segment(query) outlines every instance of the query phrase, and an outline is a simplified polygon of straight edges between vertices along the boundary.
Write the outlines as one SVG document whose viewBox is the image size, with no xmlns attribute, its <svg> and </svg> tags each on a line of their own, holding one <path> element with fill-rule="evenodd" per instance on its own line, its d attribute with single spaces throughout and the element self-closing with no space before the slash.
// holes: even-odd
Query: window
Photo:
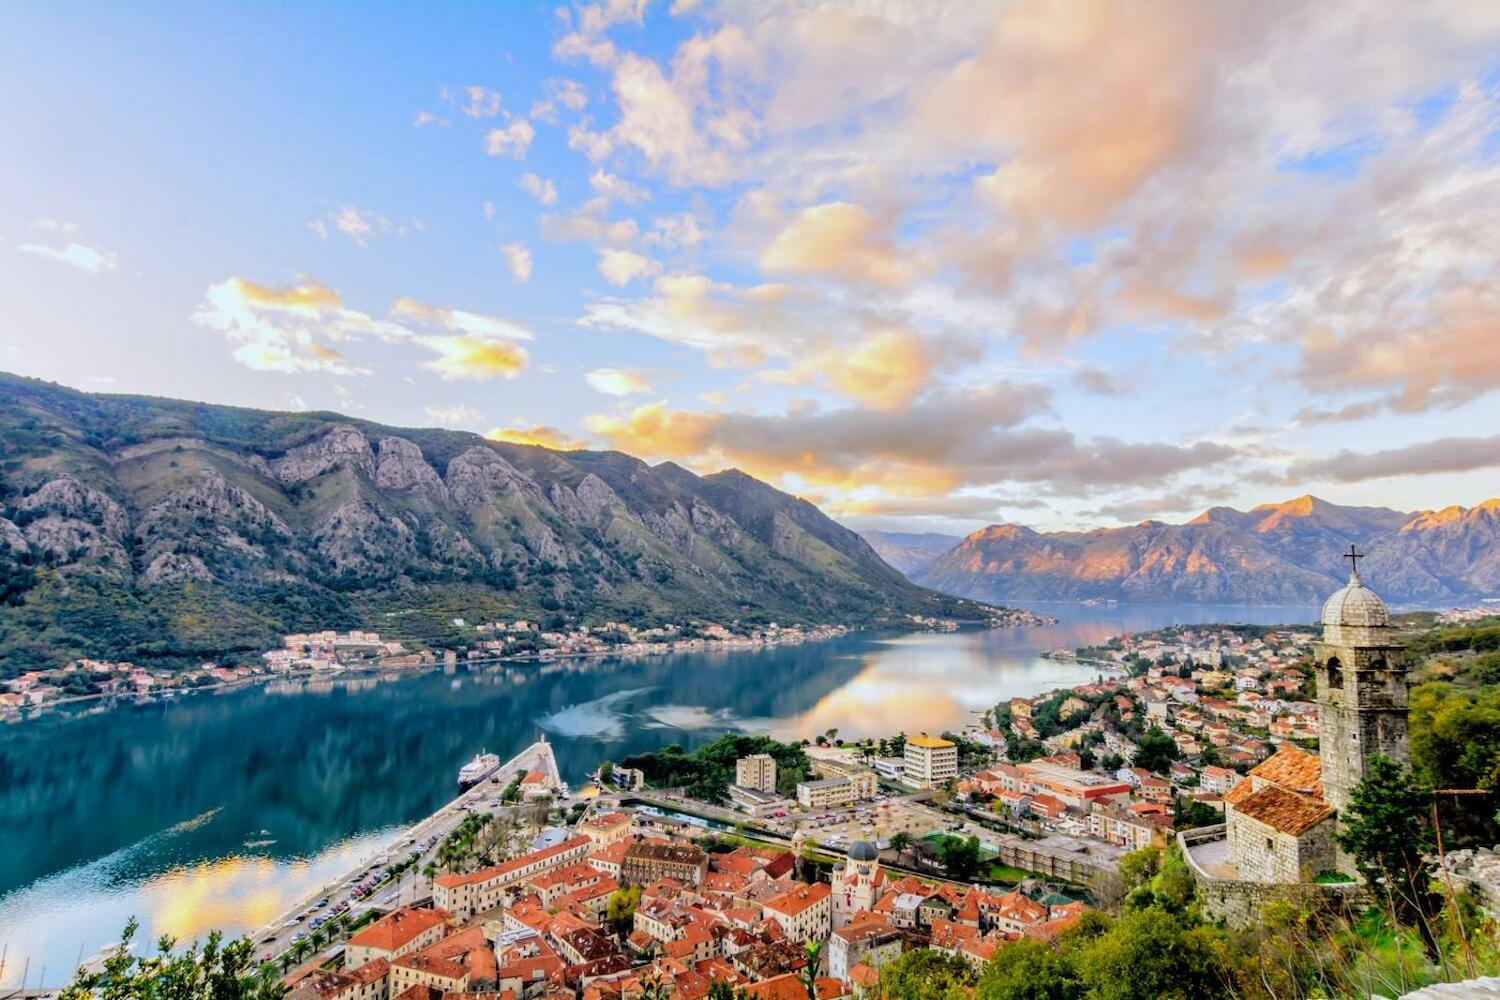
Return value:
<svg viewBox="0 0 1500 1000">
<path fill-rule="evenodd" d="M 1268 837 L 1266 839 L 1266 848 L 1267 852 L 1274 852 L 1274 843 L 1272 838 Z"/>
</svg>

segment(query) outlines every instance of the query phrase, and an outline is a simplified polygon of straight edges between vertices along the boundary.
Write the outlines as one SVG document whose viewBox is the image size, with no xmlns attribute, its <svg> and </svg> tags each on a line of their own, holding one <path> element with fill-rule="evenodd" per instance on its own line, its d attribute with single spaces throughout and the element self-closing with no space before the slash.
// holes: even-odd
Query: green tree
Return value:
<svg viewBox="0 0 1500 1000">
<path fill-rule="evenodd" d="M 1105 933 L 1076 948 L 1072 962 L 1091 1000 L 1208 1000 L 1228 995 L 1235 978 L 1217 941 L 1214 932 L 1154 907 L 1122 915 Z"/>
<path fill-rule="evenodd" d="M 970 1000 L 977 978 L 973 969 L 963 959 L 926 948 L 919 948 L 907 952 L 881 968 L 876 995 L 889 1000 Z"/>
<path fill-rule="evenodd" d="M 1154 725 L 1137 740 L 1138 752 L 1134 761 L 1135 765 L 1155 773 L 1165 773 L 1169 770 L 1171 762 L 1179 758 L 1180 752 L 1177 744 L 1158 727 Z"/>
<path fill-rule="evenodd" d="M 977 1000 L 1074 1000 L 1083 996 L 1083 985 L 1069 959 L 1043 941 L 1027 938 L 1003 945 L 981 975 L 976 993 Z"/>
<path fill-rule="evenodd" d="M 804 943 L 805 955 L 805 964 L 803 970 L 802 982 L 807 995 L 807 1000 L 818 1000 L 817 983 L 821 969 L 821 954 L 823 945 L 821 941 L 815 940 L 809 940 Z"/>
<path fill-rule="evenodd" d="M 949 877 L 961 880 L 969 878 L 977 872 L 982 859 L 981 846 L 977 837 L 962 838 L 949 835 L 942 840 L 939 849 L 939 857 Z"/>
<path fill-rule="evenodd" d="M 622 935 L 628 932 L 633 922 L 634 913 L 640 902 L 642 891 L 640 886 L 625 885 L 612 892 L 608 900 L 605 917 L 606 921 L 618 934 Z"/>
<path fill-rule="evenodd" d="M 1382 888 L 1398 920 L 1406 923 L 1419 922 L 1424 928 L 1437 909 L 1438 898 L 1431 892 L 1431 870 L 1425 857 L 1434 849 L 1434 834 L 1429 821 L 1432 798 L 1431 791 L 1416 780 L 1405 767 L 1379 754 L 1368 759 L 1366 775 L 1353 791 L 1336 837 L 1340 846 L 1352 856 L 1357 869 L 1370 885 Z"/>
<path fill-rule="evenodd" d="M 139 924 L 132 918 L 125 926 L 118 949 L 105 962 L 100 972 L 79 972 L 60 995 L 65 1000 L 93 1000 L 97 996 L 112 1000 L 135 1000 L 139 998 L 226 1000 L 280 1000 L 286 990 L 268 967 L 253 965 L 253 942 L 243 938 L 224 945 L 222 934 L 212 931 L 205 942 L 174 953 L 175 941 L 169 936 L 160 937 L 156 955 L 143 958 L 132 954 L 131 945 Z"/>
</svg>

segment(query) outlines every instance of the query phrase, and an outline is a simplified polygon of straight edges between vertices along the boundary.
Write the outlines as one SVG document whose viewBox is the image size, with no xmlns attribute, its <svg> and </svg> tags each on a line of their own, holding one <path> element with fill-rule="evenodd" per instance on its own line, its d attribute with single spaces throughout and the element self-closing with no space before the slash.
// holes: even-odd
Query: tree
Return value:
<svg viewBox="0 0 1500 1000">
<path fill-rule="evenodd" d="M 133 918 L 125 925 L 118 950 L 109 957 L 99 972 L 80 972 L 61 993 L 62 1000 L 92 1000 L 97 995 L 116 1000 L 133 1000 L 137 998 L 210 998 L 214 1000 L 279 1000 L 285 992 L 280 982 L 262 966 L 252 966 L 253 943 L 243 938 L 225 945 L 219 931 L 212 932 L 201 946 L 196 944 L 174 955 L 175 940 L 167 935 L 159 939 L 157 955 L 141 958 L 132 953 L 131 944 L 139 925 Z"/>
<path fill-rule="evenodd" d="M 608 899 L 605 919 L 618 934 L 623 935 L 628 931 L 633 921 L 633 916 L 641 898 L 641 886 L 626 885 L 614 890 Z"/>
<path fill-rule="evenodd" d="M 1154 773 L 1165 773 L 1169 770 L 1171 762 L 1179 758 L 1180 752 L 1175 742 L 1158 727 L 1153 726 L 1137 740 L 1138 752 L 1134 764 Z"/>
<path fill-rule="evenodd" d="M 970 1000 L 977 977 L 974 971 L 963 959 L 926 948 L 918 948 L 907 952 L 880 969 L 878 988 L 873 993 L 888 1000 Z"/>
<path fill-rule="evenodd" d="M 981 1000 L 1074 1000 L 1083 996 L 1083 984 L 1068 959 L 1044 942 L 1028 938 L 1003 945 L 980 977 L 976 995 Z"/>
<path fill-rule="evenodd" d="M 1147 845 L 1122 855 L 1118 865 L 1118 870 L 1127 892 L 1135 889 L 1143 885 L 1157 874 L 1161 865 L 1162 849 L 1154 845 Z"/>
<path fill-rule="evenodd" d="M 939 857 L 949 877 L 961 880 L 969 878 L 977 872 L 982 858 L 980 842 L 976 836 L 965 838 L 949 836 L 943 839 L 939 848 Z"/>
<path fill-rule="evenodd" d="M 1398 920 L 1408 923 L 1419 922 L 1423 927 L 1437 910 L 1437 900 L 1430 888 L 1432 874 L 1425 856 L 1435 848 L 1434 834 L 1428 819 L 1432 803 L 1431 791 L 1419 783 L 1403 766 L 1383 756 L 1375 754 L 1368 759 L 1366 775 L 1354 789 L 1336 837 L 1339 845 L 1353 857 L 1357 869 L 1370 885 L 1383 888 Z"/>
<path fill-rule="evenodd" d="M 1155 906 L 1123 915 L 1107 932 L 1076 948 L 1071 961 L 1091 1000 L 1191 1000 L 1217 998 L 1232 993 L 1233 972 L 1211 929 L 1195 926 Z"/>
<path fill-rule="evenodd" d="M 807 996 L 807 1000 L 818 1000 L 817 983 L 821 969 L 821 960 L 822 942 L 817 940 L 807 940 L 804 945 L 806 962 L 803 972 L 803 983 Z"/>
</svg>

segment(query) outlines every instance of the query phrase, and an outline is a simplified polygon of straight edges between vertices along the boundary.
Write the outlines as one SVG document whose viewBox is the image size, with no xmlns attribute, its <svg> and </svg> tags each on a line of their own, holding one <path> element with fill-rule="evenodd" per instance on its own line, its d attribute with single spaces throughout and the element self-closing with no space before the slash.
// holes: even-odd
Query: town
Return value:
<svg viewBox="0 0 1500 1000">
<path fill-rule="evenodd" d="M 1147 860 L 1161 857 L 1178 833 L 1224 823 L 1227 801 L 1250 813 L 1257 790 L 1316 757 L 1302 748 L 1318 736 L 1318 709 L 1310 699 L 1316 632 L 1306 629 L 1195 625 L 1119 636 L 1098 647 L 1052 654 L 1109 665 L 1115 675 L 994 706 L 969 725 L 941 734 L 918 733 L 845 741 L 834 730 L 794 743 L 730 732 L 691 752 L 679 747 L 604 762 L 576 792 L 563 781 L 545 739 L 503 765 L 494 758 L 479 775 L 465 772 L 461 796 L 366 867 L 266 929 L 261 944 L 298 1000 L 426 1000 L 485 991 L 526 1000 L 562 996 L 604 1000 L 659 996 L 698 1000 L 725 986 L 746 997 L 831 1000 L 877 995 L 882 969 L 915 949 L 941 953 L 978 971 L 1012 941 L 1054 939 L 1095 908 L 1116 908 Z M 515 626 L 485 630 L 503 651 Z"/>
<path fill-rule="evenodd" d="M 281 646 L 232 665 L 206 663 L 187 669 L 148 668 L 131 662 L 81 658 L 51 669 L 21 669 L 0 683 L 0 719 L 19 717 L 22 713 L 54 705 L 116 697 L 156 697 L 276 678 L 319 675 L 370 669 L 405 669 L 465 663 L 541 661 L 612 656 L 650 656 L 721 649 L 752 649 L 828 639 L 848 634 L 848 626 L 701 621 L 643 627 L 620 621 L 570 625 L 558 615 L 544 621 L 520 619 L 472 623 L 456 617 L 449 624 L 456 639 L 439 644 L 356 629 L 343 632 L 330 629 L 284 635 Z M 990 627 L 1010 627 L 1042 624 L 1052 619 L 1020 610 L 993 608 Z M 957 621 L 912 614 L 900 624 L 910 630 L 949 631 L 959 628 Z"/>
</svg>

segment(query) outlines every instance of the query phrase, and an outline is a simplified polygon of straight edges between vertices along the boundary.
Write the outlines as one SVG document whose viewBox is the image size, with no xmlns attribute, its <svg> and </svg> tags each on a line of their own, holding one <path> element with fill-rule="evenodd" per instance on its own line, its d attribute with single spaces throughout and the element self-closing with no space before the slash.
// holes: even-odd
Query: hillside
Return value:
<svg viewBox="0 0 1500 1000">
<path fill-rule="evenodd" d="M 392 428 L 328 413 L 280 413 L 154 398 L 90 394 L 0 374 L 0 665 L 9 672 L 80 655 L 162 660 L 226 656 L 263 649 L 285 630 L 358 625 L 418 638 L 441 638 L 452 617 L 502 614 L 681 621 L 694 618 L 864 623 L 916 612 L 972 614 L 976 609 L 911 584 L 859 538 L 812 506 L 733 470 L 702 478 L 670 463 L 653 467 L 619 452 L 566 452 L 493 442 L 470 433 Z"/>
<path fill-rule="evenodd" d="M 1281 503 L 1260 505 L 1247 512 L 1218 506 L 1181 525 L 1149 521 L 1126 527 L 1080 532 L 1038 532 L 1020 525 L 995 525 L 975 532 L 913 576 L 917 582 L 950 593 L 978 599 L 1077 600 L 1099 598 L 1146 602 L 1317 604 L 1346 579 L 1349 567 L 1338 555 L 1353 542 L 1369 555 L 1360 567 L 1365 580 L 1391 602 L 1436 604 L 1500 593 L 1500 499 L 1473 506 L 1410 514 L 1383 508 L 1347 507 L 1306 496 Z"/>
<path fill-rule="evenodd" d="M 939 556 L 947 552 L 962 540 L 960 536 L 937 533 L 913 533 L 870 530 L 860 533 L 883 560 L 909 577 L 918 573 Z"/>
</svg>

